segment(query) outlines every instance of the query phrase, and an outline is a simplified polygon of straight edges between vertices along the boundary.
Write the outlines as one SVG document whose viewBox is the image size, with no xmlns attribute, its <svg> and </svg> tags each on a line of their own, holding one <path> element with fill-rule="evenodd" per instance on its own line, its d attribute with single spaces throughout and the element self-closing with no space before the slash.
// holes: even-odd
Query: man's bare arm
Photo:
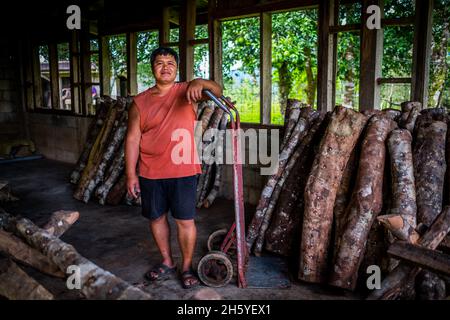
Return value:
<svg viewBox="0 0 450 320">
<path fill-rule="evenodd" d="M 202 91 L 206 89 L 211 91 L 214 95 L 218 97 L 222 96 L 222 88 L 215 82 L 211 80 L 202 79 L 198 78 L 191 81 L 188 86 L 186 93 L 186 97 L 189 102 L 190 103 L 208 99 L 208 97 L 203 95 Z"/>
<path fill-rule="evenodd" d="M 137 198 L 140 191 L 138 178 L 136 173 L 136 169 L 137 163 L 139 156 L 139 146 L 141 137 L 140 122 L 140 117 L 139 112 L 134 102 L 130 106 L 129 112 L 128 123 L 127 137 L 126 135 L 125 155 L 126 169 L 127 187 L 128 193 L 135 198 Z"/>
</svg>

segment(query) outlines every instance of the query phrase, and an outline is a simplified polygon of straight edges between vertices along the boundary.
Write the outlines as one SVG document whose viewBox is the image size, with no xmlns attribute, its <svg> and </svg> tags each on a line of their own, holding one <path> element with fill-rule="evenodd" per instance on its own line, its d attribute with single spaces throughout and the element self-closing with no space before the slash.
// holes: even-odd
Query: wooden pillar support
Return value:
<svg viewBox="0 0 450 320">
<path fill-rule="evenodd" d="M 271 108 L 272 86 L 272 56 L 271 52 L 272 30 L 272 18 L 271 13 L 262 12 L 260 16 L 260 123 L 265 124 L 270 124 L 271 120 Z"/>
<path fill-rule="evenodd" d="M 135 32 L 127 33 L 127 58 L 128 56 L 127 63 L 127 91 L 129 95 L 136 95 L 138 90 L 137 79 L 137 35 Z"/>
<path fill-rule="evenodd" d="M 103 35 L 100 39 L 100 47 L 99 45 L 100 53 L 100 79 L 101 95 L 111 95 L 110 83 L 111 73 L 111 69 L 108 42 L 108 38 Z"/>
<path fill-rule="evenodd" d="M 169 36 L 170 34 L 170 19 L 169 21 L 170 15 L 170 7 L 163 7 L 162 9 L 161 20 L 161 24 L 159 30 L 159 45 L 162 46 L 166 46 L 166 44 L 170 42 Z"/>
<path fill-rule="evenodd" d="M 335 74 L 336 52 L 336 34 L 330 33 L 330 28 L 336 24 L 335 5 L 335 0 L 319 0 L 319 26 L 318 51 L 317 100 L 318 110 L 323 111 L 331 111 L 334 106 Z"/>
<path fill-rule="evenodd" d="M 361 35 L 361 43 L 360 50 L 361 54 L 360 65 L 360 78 L 359 101 L 359 110 L 362 111 L 367 110 L 380 109 L 380 89 L 381 87 L 376 80 L 381 77 L 381 66 L 383 50 L 383 29 L 369 29 L 366 22 L 372 13 L 367 13 L 368 6 L 377 5 L 380 9 L 380 19 L 383 19 L 383 0 L 363 0 L 362 12 Z"/>
<path fill-rule="evenodd" d="M 411 98 L 412 101 L 418 101 L 422 103 L 423 108 L 427 108 L 428 100 L 429 65 L 430 65 L 432 20 L 433 0 L 421 0 L 419 1 L 415 1 L 415 17 L 414 34 L 413 57 L 412 75 Z"/>
<path fill-rule="evenodd" d="M 222 67 L 222 39 L 221 24 L 219 20 L 215 19 L 215 5 L 216 1 L 212 0 L 209 0 L 208 22 L 209 40 L 209 55 L 210 75 L 210 79 L 223 86 Z"/>
<path fill-rule="evenodd" d="M 79 31 L 71 31 L 71 39 L 69 44 L 70 52 L 70 63 L 71 85 L 71 106 L 72 112 L 81 113 L 80 87 L 81 78 L 80 75 L 80 61 L 79 38 Z"/>
<path fill-rule="evenodd" d="M 179 66 L 180 76 L 180 81 L 191 81 L 194 77 L 194 48 L 190 41 L 194 39 L 195 34 L 196 14 L 196 0 L 183 0 L 182 8 L 180 18 L 180 62 Z"/>
<path fill-rule="evenodd" d="M 49 63 L 51 91 L 51 105 L 53 109 L 60 109 L 59 96 L 60 98 L 59 92 L 59 88 L 58 65 L 59 65 L 58 61 L 57 44 L 52 42 L 49 46 Z"/>
</svg>

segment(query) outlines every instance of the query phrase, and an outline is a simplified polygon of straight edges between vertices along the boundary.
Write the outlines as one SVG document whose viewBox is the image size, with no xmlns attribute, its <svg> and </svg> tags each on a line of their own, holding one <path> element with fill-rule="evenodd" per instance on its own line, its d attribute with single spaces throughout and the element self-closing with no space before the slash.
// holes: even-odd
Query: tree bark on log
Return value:
<svg viewBox="0 0 450 320">
<path fill-rule="evenodd" d="M 54 277 L 63 278 L 65 277 L 65 274 L 45 256 L 38 251 L 32 248 L 21 240 L 12 234 L 7 232 L 0 229 L 0 250 L 8 256 L 21 263 L 34 268 L 39 271 L 43 273 Z"/>
<path fill-rule="evenodd" d="M 300 109 L 301 105 L 300 101 L 299 101 L 295 99 L 287 99 L 286 110 L 284 120 L 284 134 L 282 142 L 280 146 L 280 150 L 283 150 L 291 135 L 292 131 L 294 128 L 297 122 L 300 115 Z"/>
<path fill-rule="evenodd" d="M 106 198 L 106 203 L 112 205 L 118 205 L 124 197 L 127 191 L 126 190 L 126 176 L 123 171 L 120 175 L 120 177 L 108 194 Z"/>
<path fill-rule="evenodd" d="M 54 296 L 44 287 L 31 277 L 16 264 L 12 261 L 6 258 L 0 257 L 0 295 L 5 297 L 10 300 L 53 300 Z"/>
<path fill-rule="evenodd" d="M 215 107 L 212 102 L 208 101 L 203 110 L 200 121 L 201 121 L 202 129 L 202 138 L 204 133 L 208 127 L 210 120 L 214 112 L 215 108 Z"/>
<path fill-rule="evenodd" d="M 415 126 L 415 125 L 417 118 L 420 114 L 420 110 L 422 109 L 422 105 L 420 102 L 416 101 L 408 101 L 401 103 L 401 113 L 402 111 L 400 118 L 398 119 L 399 127 L 402 128 L 406 129 L 412 133 L 413 133 Z"/>
<path fill-rule="evenodd" d="M 391 164 L 392 194 L 391 206 L 388 215 L 380 216 L 377 219 L 382 223 L 399 239 L 413 243 L 417 242 L 419 235 L 415 230 L 417 223 L 416 217 L 417 213 L 416 194 L 412 149 L 412 137 L 409 130 L 405 129 L 397 129 L 392 132 L 388 139 L 388 147 L 390 156 Z"/>
<path fill-rule="evenodd" d="M 404 289 L 404 287 L 410 280 L 415 278 L 421 269 L 402 262 L 400 262 L 398 266 L 390 273 L 387 276 L 381 283 L 381 289 L 375 290 L 368 296 L 367 300 L 388 299 L 394 299 L 401 295 Z M 450 231 L 450 206 L 447 206 L 435 220 L 431 226 L 418 241 L 417 245 L 430 249 L 435 250 L 440 243 Z"/>
<path fill-rule="evenodd" d="M 118 99 L 116 103 L 109 113 L 100 133 L 99 133 L 92 149 L 86 166 L 84 169 L 81 177 L 77 187 L 74 193 L 74 197 L 78 200 L 83 200 L 83 196 L 88 185 L 90 181 L 94 176 L 99 165 L 103 154 L 109 140 L 111 132 L 114 130 L 114 125 L 118 119 L 120 119 L 125 107 L 124 103 L 124 99 Z"/>
<path fill-rule="evenodd" d="M 369 122 L 366 134 L 361 147 L 361 157 L 359 163 L 356 184 L 350 203 L 347 209 L 348 221 L 338 249 L 335 263 L 331 274 L 330 281 L 331 285 L 347 289 L 354 290 L 356 286 L 359 267 L 364 256 L 368 235 L 377 215 L 381 212 L 382 206 L 382 191 L 386 151 L 385 142 L 388 135 L 397 125 L 393 120 L 389 119 L 386 115 L 381 114 L 373 116 Z"/>
<path fill-rule="evenodd" d="M 110 97 L 104 97 L 101 101 L 98 109 L 96 113 L 95 117 L 92 121 L 88 129 L 88 136 L 83 150 L 76 164 L 74 169 L 71 174 L 70 183 L 76 184 L 79 180 L 81 172 L 83 171 L 85 167 L 90 153 L 96 139 L 104 123 L 106 117 L 111 107 L 113 102 Z"/>
<path fill-rule="evenodd" d="M 271 198 L 277 182 L 283 173 L 291 155 L 299 140 L 301 134 L 303 134 L 308 128 L 308 122 L 303 118 L 299 118 L 294 128 L 287 144 L 280 154 L 277 172 L 269 178 L 267 183 L 262 191 L 261 196 L 252 220 L 248 227 L 246 241 L 249 252 L 250 252 L 258 235 L 261 226 Z"/>
<path fill-rule="evenodd" d="M 122 143 L 114 158 L 114 159 L 109 168 L 106 178 L 102 184 L 98 187 L 96 191 L 96 195 L 99 200 L 100 204 L 104 205 L 107 197 L 111 189 L 119 178 L 123 172 L 125 165 L 125 141 L 122 141 Z"/>
<path fill-rule="evenodd" d="M 89 299 L 137 299 L 151 299 L 150 295 L 131 285 L 107 271 L 99 267 L 78 253 L 73 246 L 66 243 L 38 227 L 29 220 L 25 218 L 21 218 L 17 219 L 5 213 L 0 214 L 0 220 L 6 229 L 19 235 L 23 238 L 33 247 L 44 254 L 62 270 L 66 270 L 70 265 L 75 265 L 80 268 L 81 292 Z"/>
<path fill-rule="evenodd" d="M 445 147 L 447 127 L 446 123 L 439 121 L 435 121 L 419 120 L 419 126 L 417 129 L 417 136 L 415 145 L 413 151 L 414 172 L 416 188 L 417 206 L 417 222 L 429 226 L 440 212 L 442 208 L 444 179 L 446 169 L 445 152 Z"/>
<path fill-rule="evenodd" d="M 289 176 L 293 168 L 302 154 L 306 146 L 303 140 L 305 139 L 312 124 L 321 115 L 317 112 L 308 112 L 303 114 L 303 116 L 301 111 L 299 122 L 301 118 L 306 121 L 307 127 L 304 132 L 299 133 L 297 146 L 288 161 L 281 175 L 277 181 L 273 191 L 262 221 L 255 244 L 254 253 L 256 256 L 260 256 L 264 243 L 266 233 L 272 219 L 272 215 L 278 201 L 279 196 L 286 180 Z M 303 109 L 309 109 L 308 107 Z"/>
<path fill-rule="evenodd" d="M 2 251 L 15 260 L 32 267 L 46 274 L 57 277 L 63 278 L 66 275 L 58 269 L 48 258 L 26 244 L 20 239 L 11 234 L 0 229 L 0 251 Z M 79 212 L 75 211 L 65 211 L 61 210 L 55 212 L 51 215 L 49 220 L 43 227 L 44 230 L 55 237 L 60 237 L 74 223 L 79 219 Z"/>
<path fill-rule="evenodd" d="M 394 121 L 398 122 L 401 116 L 401 111 L 394 109 L 389 108 L 382 110 L 381 113 L 384 114 L 390 119 Z"/>
<path fill-rule="evenodd" d="M 95 169 L 95 171 L 86 188 L 83 195 L 83 200 L 86 204 L 88 202 L 95 189 L 104 179 L 106 171 L 117 154 L 117 151 L 121 149 L 127 129 L 127 125 L 128 113 L 123 111 L 121 118 L 118 120 L 118 124 L 111 134 L 106 148 L 101 157 L 101 159 L 98 165 Z M 120 153 L 119 158 L 120 160 Z"/>
<path fill-rule="evenodd" d="M 333 218 L 333 210 L 337 189 L 341 181 L 342 175 L 351 153 L 367 120 L 366 116 L 353 110 L 338 106 L 332 114 L 330 123 L 320 144 L 320 150 L 315 159 L 312 168 L 305 190 L 305 206 L 300 255 L 299 279 L 309 282 L 322 283 L 326 281 L 328 250 L 330 240 Z"/>
<path fill-rule="evenodd" d="M 265 247 L 268 251 L 285 256 L 289 256 L 292 252 L 294 241 L 300 242 L 296 234 L 299 229 L 301 215 L 303 214 L 303 204 L 298 211 L 300 201 L 303 201 L 303 194 L 307 178 L 311 169 L 312 164 L 314 157 L 314 146 L 320 138 L 327 125 L 327 120 L 324 120 L 325 115 L 320 115 L 313 123 L 310 127 L 306 136 L 299 147 L 301 154 L 294 167 L 283 186 L 274 216 L 265 235 L 266 240 Z"/>
</svg>

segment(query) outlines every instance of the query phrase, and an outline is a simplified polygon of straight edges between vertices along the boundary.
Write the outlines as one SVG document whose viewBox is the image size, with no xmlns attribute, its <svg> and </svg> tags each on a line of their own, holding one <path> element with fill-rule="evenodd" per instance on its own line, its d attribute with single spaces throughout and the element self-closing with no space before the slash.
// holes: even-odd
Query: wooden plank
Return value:
<svg viewBox="0 0 450 320">
<path fill-rule="evenodd" d="M 238 4 L 234 7 L 225 9 L 220 7 L 214 8 L 213 18 L 217 19 L 238 18 L 242 18 L 254 15 L 258 15 L 264 12 L 270 12 L 283 11 L 295 9 L 313 7 L 319 5 L 320 0 L 287 0 L 283 1 L 260 1 L 256 4 L 246 5 Z M 222 4 L 219 0 L 218 5 Z"/>
<path fill-rule="evenodd" d="M 271 13 L 261 13 L 260 18 L 260 123 L 265 124 L 270 124 L 271 120 L 272 83 L 272 18 Z"/>
<path fill-rule="evenodd" d="M 33 81 L 33 88 L 34 96 L 35 108 L 42 108 L 44 107 L 43 98 L 42 88 L 41 73 L 40 69 L 39 50 L 39 46 L 36 44 L 33 45 L 32 54 L 32 59 Z"/>
<path fill-rule="evenodd" d="M 388 254 L 392 256 L 393 258 L 400 259 L 410 264 L 423 268 L 427 269 L 433 272 L 450 276 L 450 255 L 445 254 L 441 252 L 433 250 L 416 245 L 405 242 L 395 241 L 388 249 Z"/>
<path fill-rule="evenodd" d="M 393 18 L 385 19 L 387 18 L 381 19 L 381 25 L 382 27 L 389 26 L 413 26 L 414 24 L 415 18 L 413 17 L 405 17 L 401 18 Z"/>
<path fill-rule="evenodd" d="M 348 24 L 344 25 L 330 26 L 329 32 L 331 33 L 346 32 L 359 32 L 361 29 L 361 25 L 360 23 L 356 23 L 354 24 Z"/>
<path fill-rule="evenodd" d="M 162 8 L 161 19 L 161 23 L 159 29 L 159 42 L 160 46 L 165 46 L 170 40 L 170 36 L 169 38 L 170 32 L 170 23 L 169 19 L 170 15 L 170 7 L 164 7 Z"/>
<path fill-rule="evenodd" d="M 136 95 L 138 90 L 137 79 L 137 34 L 134 32 L 127 33 L 127 90 L 129 95 Z"/>
<path fill-rule="evenodd" d="M 51 104 L 53 109 L 60 109 L 59 92 L 58 66 L 58 60 L 57 47 L 56 43 L 52 43 L 50 44 L 49 45 L 49 66 L 50 74 L 51 96 Z"/>
<path fill-rule="evenodd" d="M 211 19 L 208 21 L 209 41 L 209 69 L 210 79 L 222 86 L 223 85 L 222 66 L 222 35 L 221 24 L 219 20 L 215 19 Z M 210 4 L 214 2 L 215 1 L 210 1 Z M 210 9 L 210 15 L 212 10 Z"/>
<path fill-rule="evenodd" d="M 79 51 L 79 32 L 75 30 L 76 31 L 71 31 L 71 38 L 69 43 L 70 59 L 70 66 L 71 88 L 71 111 L 79 114 L 81 111 L 80 90 L 79 86 L 74 85 L 80 81 L 80 74 Z"/>
<path fill-rule="evenodd" d="M 33 110 L 35 106 L 35 103 L 33 91 L 33 60 L 32 56 L 33 52 L 31 43 L 28 39 L 25 40 L 22 52 L 23 56 L 24 74 L 24 84 L 25 98 L 26 102 L 25 102 L 27 110 Z"/>
<path fill-rule="evenodd" d="M 412 75 L 411 100 L 418 101 L 422 103 L 423 108 L 427 108 L 428 98 L 429 66 L 430 62 L 431 46 L 432 17 L 433 5 L 433 0 L 423 0 L 421 1 L 416 1 L 415 9 L 416 15 L 414 30 L 413 60 Z"/>
<path fill-rule="evenodd" d="M 377 83 L 378 85 L 390 83 L 411 83 L 411 78 L 405 77 L 403 78 L 379 78 L 377 79 Z"/>
<path fill-rule="evenodd" d="M 87 85 L 88 82 L 91 82 L 91 70 L 90 57 L 87 53 L 90 48 L 90 43 L 89 34 L 84 32 L 80 32 L 79 36 L 80 44 L 80 56 L 81 76 L 80 80 L 82 85 L 81 86 L 81 114 L 86 115 L 90 112 L 88 112 L 92 105 L 92 99 L 91 86 Z"/>
<path fill-rule="evenodd" d="M 100 85 L 101 95 L 111 95 L 110 85 L 111 71 L 110 57 L 109 53 L 108 38 L 104 36 L 102 36 L 99 41 L 100 45 Z"/>
<path fill-rule="evenodd" d="M 180 81 L 191 81 L 194 77 L 194 50 L 193 46 L 189 44 L 189 40 L 194 40 L 196 19 L 196 0 L 183 0 L 183 10 L 181 11 L 180 22 L 180 62 L 179 69 Z"/>
<path fill-rule="evenodd" d="M 381 62 L 383 50 L 383 29 L 368 29 L 366 22 L 369 16 L 367 13 L 367 8 L 371 5 L 378 5 L 381 9 L 381 17 L 383 14 L 383 0 L 363 0 L 362 13 L 362 17 L 363 25 L 361 31 L 361 44 L 360 77 L 359 100 L 359 110 L 362 111 L 367 110 L 380 109 L 380 86 L 377 82 L 377 79 L 381 77 Z"/>
<path fill-rule="evenodd" d="M 318 47 L 318 59 L 317 92 L 317 102 L 318 110 L 323 111 L 331 111 L 333 108 L 333 101 L 335 81 L 335 58 L 336 37 L 330 33 L 330 27 L 336 25 L 335 6 L 335 0 L 320 0 L 319 9 L 319 24 Z"/>
<path fill-rule="evenodd" d="M 197 39 L 191 40 L 190 39 L 189 44 L 193 46 L 195 45 L 204 44 L 209 44 L 209 39 L 207 38 L 203 38 L 205 39 Z"/>
</svg>

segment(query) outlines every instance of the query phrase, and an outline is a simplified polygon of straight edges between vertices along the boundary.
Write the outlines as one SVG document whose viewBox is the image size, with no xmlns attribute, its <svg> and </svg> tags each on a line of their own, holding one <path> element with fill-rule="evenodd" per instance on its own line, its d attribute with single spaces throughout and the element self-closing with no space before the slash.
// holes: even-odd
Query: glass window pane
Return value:
<svg viewBox="0 0 450 320">
<path fill-rule="evenodd" d="M 382 69 L 382 77 L 410 77 L 412 70 L 413 40 L 414 36 L 413 28 L 409 27 L 391 26 L 384 27 L 384 30 Z"/>
<path fill-rule="evenodd" d="M 382 84 L 381 89 L 381 108 L 384 109 L 389 108 L 396 109 L 400 110 L 400 104 L 405 101 L 410 101 L 410 96 L 411 84 L 393 84 L 385 83 L 387 84 Z"/>
<path fill-rule="evenodd" d="M 52 108 L 51 95 L 50 70 L 49 55 L 49 49 L 48 45 L 40 45 L 39 48 L 39 52 L 40 72 L 41 80 L 42 96 L 43 102 L 42 107 L 47 108 Z"/>
<path fill-rule="evenodd" d="M 358 32 L 343 32 L 338 33 L 337 52 L 336 96 L 335 99 L 337 105 L 342 105 L 346 107 L 356 109 L 354 110 L 359 110 L 359 89 L 360 67 L 360 37 Z"/>
<path fill-rule="evenodd" d="M 208 25 L 206 24 L 202 25 L 197 25 L 195 28 L 195 34 L 194 38 L 197 39 L 204 39 L 208 38 Z"/>
<path fill-rule="evenodd" d="M 118 96 L 127 96 L 127 90 L 126 86 L 127 80 L 127 65 L 126 42 L 126 35 L 113 35 L 115 36 L 110 36 L 108 40 L 110 64 L 111 68 L 110 79 L 110 89 L 111 95 L 114 99 Z"/>
<path fill-rule="evenodd" d="M 99 44 L 98 39 L 91 39 L 90 42 L 90 50 L 93 51 L 98 51 L 99 49 Z"/>
<path fill-rule="evenodd" d="M 277 13 L 272 15 L 272 97 L 271 120 L 272 124 L 283 124 L 287 98 L 299 99 L 304 105 L 315 106 L 316 92 L 317 66 L 317 10 L 311 9 L 312 10 L 290 11 L 291 12 Z"/>
<path fill-rule="evenodd" d="M 179 28 L 172 28 L 171 30 L 170 28 L 169 35 L 169 42 L 178 42 L 179 40 Z"/>
<path fill-rule="evenodd" d="M 246 18 L 237 20 L 225 21 L 222 24 L 223 75 L 224 87 L 224 95 L 230 97 L 232 101 L 236 101 L 236 106 L 243 122 L 260 122 L 260 78 L 259 74 L 260 62 L 260 43 L 259 18 Z"/>
<path fill-rule="evenodd" d="M 158 31 L 149 31 L 147 32 L 137 32 L 137 73 L 138 89 L 138 93 L 142 92 L 152 86 L 153 86 L 155 81 L 153 76 L 150 59 L 152 51 L 159 47 L 159 35 Z"/>
<path fill-rule="evenodd" d="M 339 5 L 339 25 L 343 25 L 360 23 L 361 19 L 361 15 L 362 9 L 361 3 L 357 2 L 355 3 L 343 4 Z"/>
<path fill-rule="evenodd" d="M 414 14 L 414 0 L 385 0 L 384 3 L 384 17 L 389 19 L 396 18 L 412 17 Z M 421 0 L 417 0 L 415 1 L 419 1 Z"/>
<path fill-rule="evenodd" d="M 198 45 L 194 46 L 194 78 L 200 78 L 209 79 L 209 52 L 208 48 L 209 48 L 208 44 L 201 44 L 203 45 Z"/>
<path fill-rule="evenodd" d="M 58 76 L 60 96 L 60 100 L 59 107 L 65 110 L 71 110 L 71 96 L 70 69 L 71 69 L 69 55 L 69 43 L 61 43 L 57 44 L 58 66 Z"/>
</svg>

